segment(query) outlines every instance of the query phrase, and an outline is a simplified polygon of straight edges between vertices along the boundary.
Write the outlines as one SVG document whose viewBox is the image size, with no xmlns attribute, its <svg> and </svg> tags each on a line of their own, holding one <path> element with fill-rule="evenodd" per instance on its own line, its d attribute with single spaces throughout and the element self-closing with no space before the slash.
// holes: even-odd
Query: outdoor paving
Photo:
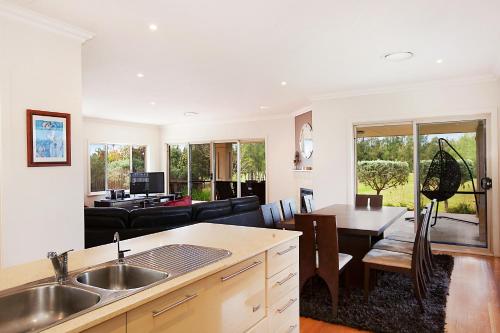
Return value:
<svg viewBox="0 0 500 333">
<path fill-rule="evenodd" d="M 482 247 L 486 247 L 486 242 L 480 240 L 479 235 L 478 219 L 475 215 L 465 214 L 440 213 L 438 216 L 447 216 L 465 220 L 469 222 L 464 222 L 443 218 L 439 218 L 435 226 L 430 228 L 431 238 L 432 242 L 451 244 L 466 245 Z M 414 225 L 412 220 L 404 219 L 413 217 L 413 212 L 408 212 L 401 220 L 395 223 L 385 231 L 385 236 L 394 239 L 398 239 L 408 241 L 414 241 Z"/>
</svg>

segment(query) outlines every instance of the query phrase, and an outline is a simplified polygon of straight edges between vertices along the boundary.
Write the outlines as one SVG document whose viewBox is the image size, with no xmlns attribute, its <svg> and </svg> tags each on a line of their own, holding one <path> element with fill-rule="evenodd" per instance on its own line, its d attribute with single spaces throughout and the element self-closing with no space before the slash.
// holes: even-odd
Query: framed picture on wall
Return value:
<svg viewBox="0 0 500 333">
<path fill-rule="evenodd" d="M 27 149 L 28 167 L 58 166 L 71 166 L 71 121 L 70 114 L 27 109 Z"/>
</svg>

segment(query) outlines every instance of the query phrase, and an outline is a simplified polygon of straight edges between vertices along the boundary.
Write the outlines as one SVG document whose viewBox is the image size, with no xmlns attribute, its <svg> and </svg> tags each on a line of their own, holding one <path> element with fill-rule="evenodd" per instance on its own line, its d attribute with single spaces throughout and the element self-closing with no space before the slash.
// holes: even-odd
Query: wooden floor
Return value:
<svg viewBox="0 0 500 333">
<path fill-rule="evenodd" d="M 447 306 L 446 325 L 446 332 L 475 333 L 500 333 L 500 258 L 466 255 L 455 255 L 455 264 L 452 276 Z M 306 318 L 301 318 L 301 333 L 341 333 L 364 332 L 356 329 L 322 322 Z"/>
</svg>

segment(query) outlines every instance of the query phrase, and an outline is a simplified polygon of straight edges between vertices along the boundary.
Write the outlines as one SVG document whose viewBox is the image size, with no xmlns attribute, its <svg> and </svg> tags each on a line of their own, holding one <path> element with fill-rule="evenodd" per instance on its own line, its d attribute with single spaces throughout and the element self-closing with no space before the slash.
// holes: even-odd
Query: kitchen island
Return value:
<svg viewBox="0 0 500 333">
<path fill-rule="evenodd" d="M 187 244 L 229 250 L 231 255 L 212 264 L 154 285 L 131 295 L 82 314 L 44 330 L 44 332 L 190 332 L 284 332 L 299 331 L 298 250 L 299 232 L 203 223 L 122 241 L 122 249 L 131 249 L 128 256 L 172 244 Z M 49 259 L 0 270 L 0 291 L 52 276 L 53 269 Z M 117 259 L 116 243 L 69 253 L 69 272 L 87 269 Z"/>
</svg>

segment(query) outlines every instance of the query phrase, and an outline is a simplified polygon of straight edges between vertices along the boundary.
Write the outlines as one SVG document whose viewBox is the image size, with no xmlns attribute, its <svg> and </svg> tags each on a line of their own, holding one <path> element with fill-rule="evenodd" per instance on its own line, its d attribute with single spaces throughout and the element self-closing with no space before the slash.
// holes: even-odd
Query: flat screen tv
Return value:
<svg viewBox="0 0 500 333">
<path fill-rule="evenodd" d="M 130 194 L 145 194 L 147 195 L 157 193 L 165 193 L 165 183 L 164 172 L 148 172 L 146 173 L 131 173 L 130 178 Z"/>
</svg>

